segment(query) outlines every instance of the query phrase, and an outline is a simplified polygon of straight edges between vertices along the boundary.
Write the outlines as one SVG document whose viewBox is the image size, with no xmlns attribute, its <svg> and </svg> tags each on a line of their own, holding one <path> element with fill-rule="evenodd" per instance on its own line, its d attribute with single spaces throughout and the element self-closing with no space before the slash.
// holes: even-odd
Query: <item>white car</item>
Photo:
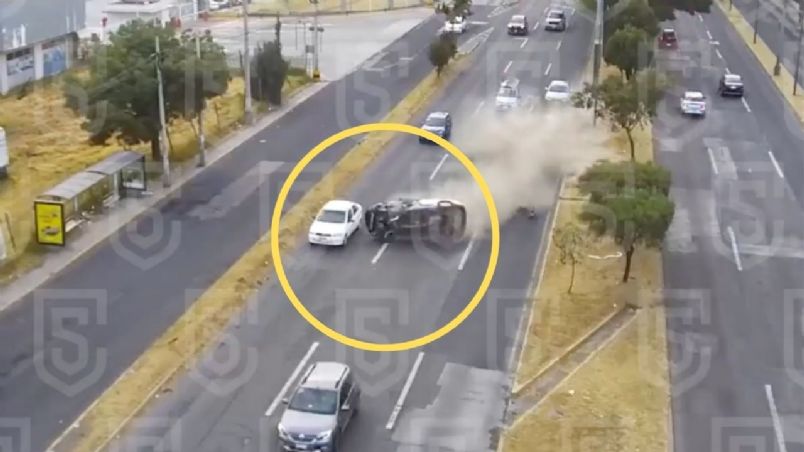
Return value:
<svg viewBox="0 0 804 452">
<path fill-rule="evenodd" d="M 458 16 L 446 22 L 444 26 L 443 31 L 447 33 L 455 33 L 462 34 L 466 32 L 467 27 L 467 23 L 465 17 Z"/>
<path fill-rule="evenodd" d="M 495 98 L 495 109 L 498 111 L 508 111 L 519 107 L 520 95 L 518 89 L 518 80 L 514 79 L 507 79 L 502 82 Z"/>
<path fill-rule="evenodd" d="M 362 206 L 354 202 L 343 200 L 331 200 L 324 205 L 315 218 L 309 229 L 308 240 L 311 245 L 345 246 L 350 238 L 359 228 L 363 213 Z"/>
<path fill-rule="evenodd" d="M 560 80 L 554 80 L 546 87 L 545 100 L 548 102 L 568 102 L 571 98 L 571 91 L 568 82 Z"/>
<path fill-rule="evenodd" d="M 706 115 L 706 98 L 701 92 L 695 91 L 686 91 L 680 102 L 680 108 L 683 114 L 702 117 Z"/>
</svg>

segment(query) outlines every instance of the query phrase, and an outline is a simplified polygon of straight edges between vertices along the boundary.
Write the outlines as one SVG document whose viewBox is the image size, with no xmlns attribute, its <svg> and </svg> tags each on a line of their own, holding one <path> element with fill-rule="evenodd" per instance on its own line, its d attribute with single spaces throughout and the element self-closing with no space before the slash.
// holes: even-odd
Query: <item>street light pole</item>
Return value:
<svg viewBox="0 0 804 452">
<path fill-rule="evenodd" d="M 204 111 L 203 106 L 205 100 L 202 93 L 202 107 L 198 114 L 199 156 L 197 166 L 202 167 L 206 165 L 205 144 L 205 138 L 203 122 Z M 196 56 L 199 64 L 201 64 L 201 53 L 200 38 L 198 32 L 196 32 L 195 36 Z"/>
<path fill-rule="evenodd" d="M 594 90 L 593 103 L 593 125 L 596 125 L 598 108 L 597 89 L 599 82 L 600 72 L 601 68 L 603 32 L 604 0 L 597 0 L 596 7 L 595 30 L 593 72 L 593 86 Z"/>
<path fill-rule="evenodd" d="M 800 4 L 798 15 L 798 23 L 799 27 L 798 34 L 798 44 L 796 60 L 795 67 L 795 71 L 793 87 L 793 95 L 797 95 L 797 88 L 799 79 L 800 63 L 802 48 L 802 40 L 804 33 L 804 12 Z"/>
<path fill-rule="evenodd" d="M 171 185 L 170 180 L 170 171 L 166 131 L 166 125 L 163 84 L 161 65 L 161 57 L 159 36 L 155 36 L 155 59 L 158 88 L 158 104 L 160 125 L 159 138 L 159 146 L 163 167 L 163 186 L 167 188 Z"/>
<path fill-rule="evenodd" d="M 313 41 L 314 41 L 313 56 L 313 80 L 320 80 L 319 59 L 319 27 L 318 23 L 319 5 L 319 0 L 309 0 L 314 6 Z"/>
<path fill-rule="evenodd" d="M 753 43 L 756 44 L 757 42 L 757 37 L 759 21 L 759 17 L 761 6 L 761 2 L 760 4 L 759 0 L 755 0 L 755 10 L 753 31 Z"/>
<path fill-rule="evenodd" d="M 251 62 L 249 38 L 248 11 L 248 4 L 249 0 L 243 0 L 242 5 L 244 32 L 244 82 L 245 88 L 244 99 L 245 103 L 244 108 L 244 119 L 246 124 L 249 125 L 253 124 L 253 114 L 251 88 Z"/>
<path fill-rule="evenodd" d="M 778 18 L 778 34 L 776 54 L 776 62 L 773 71 L 773 76 L 779 76 L 781 71 L 781 64 L 782 52 L 784 45 L 784 32 L 783 27 L 782 16 L 786 14 L 787 8 L 787 0 L 784 0 L 783 8 L 782 13 Z"/>
</svg>

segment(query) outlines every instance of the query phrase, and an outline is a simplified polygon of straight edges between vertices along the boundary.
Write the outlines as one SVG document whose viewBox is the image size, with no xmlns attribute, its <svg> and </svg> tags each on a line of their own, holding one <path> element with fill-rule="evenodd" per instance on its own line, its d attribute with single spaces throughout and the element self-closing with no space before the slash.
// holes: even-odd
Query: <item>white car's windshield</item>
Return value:
<svg viewBox="0 0 804 452">
<path fill-rule="evenodd" d="M 344 223 L 346 220 L 346 212 L 337 210 L 323 210 L 315 220 L 319 222 L 330 223 Z"/>
<path fill-rule="evenodd" d="M 428 117 L 425 122 L 425 125 L 431 127 L 444 127 L 446 124 L 446 119 L 443 117 Z"/>
<path fill-rule="evenodd" d="M 498 97 L 509 98 L 515 97 L 515 92 L 513 88 L 509 87 L 501 87 L 498 93 Z"/>
<path fill-rule="evenodd" d="M 725 81 L 728 83 L 740 83 L 741 79 L 739 75 L 730 74 L 725 76 Z"/>
<path fill-rule="evenodd" d="M 524 16 L 513 16 L 510 22 L 513 25 L 520 25 L 524 24 Z"/>
<path fill-rule="evenodd" d="M 319 414 L 333 414 L 337 412 L 338 396 L 337 391 L 312 388 L 300 388 L 290 401 L 289 406 L 290 410 Z"/>
<path fill-rule="evenodd" d="M 552 85 L 549 87 L 549 91 L 555 93 L 566 93 L 570 92 L 568 86 L 564 85 L 556 84 L 557 85 Z"/>
</svg>

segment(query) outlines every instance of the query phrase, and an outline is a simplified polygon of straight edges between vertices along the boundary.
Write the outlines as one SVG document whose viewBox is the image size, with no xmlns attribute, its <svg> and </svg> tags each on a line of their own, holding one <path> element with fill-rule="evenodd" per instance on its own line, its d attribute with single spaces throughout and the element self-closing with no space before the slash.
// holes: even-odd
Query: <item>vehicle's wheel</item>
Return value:
<svg viewBox="0 0 804 452">
<path fill-rule="evenodd" d="M 348 243 L 349 237 L 349 235 L 346 235 L 343 240 L 341 247 L 346 247 Z"/>
</svg>

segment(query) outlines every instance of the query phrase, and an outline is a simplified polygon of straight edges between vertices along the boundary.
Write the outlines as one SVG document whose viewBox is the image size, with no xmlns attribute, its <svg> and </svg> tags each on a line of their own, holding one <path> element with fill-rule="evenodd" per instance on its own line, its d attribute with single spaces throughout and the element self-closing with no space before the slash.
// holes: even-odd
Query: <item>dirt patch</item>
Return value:
<svg viewBox="0 0 804 452">
<path fill-rule="evenodd" d="M 533 411 L 526 415 L 506 434 L 504 452 L 547 452 L 577 450 L 593 450 L 597 452 L 646 451 L 668 451 L 669 390 L 663 308 L 644 309 L 607 345 L 566 380 Z M 655 263 L 650 270 L 645 268 L 640 271 L 659 271 L 659 254 L 651 251 Z"/>
<path fill-rule="evenodd" d="M 758 34 L 756 44 L 753 43 L 754 29 L 738 8 L 729 8 L 727 0 L 717 0 L 713 3 L 717 4 L 732 24 L 747 46 L 753 53 L 761 65 L 771 77 L 779 90 L 797 116 L 800 121 L 804 122 L 804 97 L 793 95 L 794 77 L 787 68 L 782 65 L 780 75 L 773 77 L 773 71 L 776 61 L 776 55 Z M 799 84 L 799 89 L 804 93 L 804 88 Z"/>
<path fill-rule="evenodd" d="M 246 301 L 264 281 L 271 267 L 271 257 L 266 236 L 245 253 L 234 265 L 188 308 L 178 321 L 165 331 L 113 386 L 108 389 L 80 419 L 80 426 L 69 440 L 72 450 L 96 450 L 118 434 L 131 417 L 141 410 L 166 381 L 191 365 L 207 346 L 213 344 L 232 317 L 242 308 Z M 372 133 L 342 158 L 329 173 L 282 217 L 280 248 L 287 251 L 299 243 L 299 236 L 309 225 L 310 218 L 326 201 L 348 189 L 361 172 L 384 150 L 394 133 Z M 436 93 L 452 80 L 470 61 L 462 60 L 447 68 L 439 80 L 433 73 L 426 78 L 384 118 L 383 122 L 405 123 L 432 100 Z"/>
<path fill-rule="evenodd" d="M 36 196 L 70 176 L 92 165 L 125 147 L 111 139 L 108 145 L 94 146 L 88 143 L 87 134 L 81 127 L 82 119 L 64 106 L 61 79 L 47 83 L 35 84 L 32 91 L 22 99 L 12 95 L 0 98 L 0 126 L 5 128 L 9 144 L 11 162 L 8 181 L 0 183 L 0 224 L 6 223 L 11 236 L 7 238 L 7 249 L 12 250 L 9 260 L 0 267 L 0 284 L 6 284 L 19 275 L 41 264 L 41 256 L 34 241 L 33 209 L 32 204 Z M 204 117 L 207 141 L 212 147 L 240 125 L 244 110 L 244 86 L 242 78 L 234 78 L 226 93 L 210 101 Z M 177 120 L 170 124 L 171 160 L 179 162 L 195 157 L 197 150 L 197 137 L 195 129 L 187 121 Z M 287 80 L 286 91 L 289 95 L 310 81 L 305 75 L 293 75 Z M 150 150 L 147 144 L 128 148 L 150 155 Z"/>
</svg>

